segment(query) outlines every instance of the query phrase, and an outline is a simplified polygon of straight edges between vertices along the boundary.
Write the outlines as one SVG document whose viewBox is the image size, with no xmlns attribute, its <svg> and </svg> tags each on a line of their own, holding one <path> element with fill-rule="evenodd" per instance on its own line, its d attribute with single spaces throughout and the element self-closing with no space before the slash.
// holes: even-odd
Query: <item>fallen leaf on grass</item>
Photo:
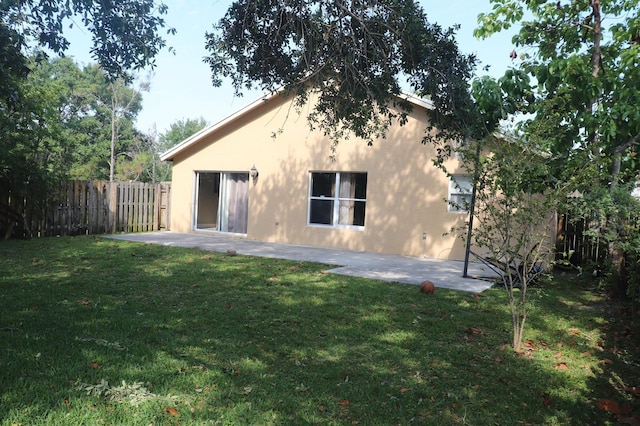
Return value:
<svg viewBox="0 0 640 426">
<path fill-rule="evenodd" d="M 609 352 L 613 354 L 620 354 L 623 352 L 620 349 L 614 346 L 609 349 Z"/>
<path fill-rule="evenodd" d="M 405 393 L 409 391 L 409 389 L 407 388 L 401 388 L 400 391 L 401 393 Z"/>
<path fill-rule="evenodd" d="M 532 350 L 527 350 L 517 349 L 519 350 L 515 350 L 516 355 L 527 358 L 531 358 L 533 357 L 532 352 Z"/>
<path fill-rule="evenodd" d="M 569 328 L 570 333 L 575 336 L 579 336 L 581 334 L 580 330 L 576 327 L 574 326 Z"/>
<path fill-rule="evenodd" d="M 347 400 L 342 400 L 338 402 L 338 405 L 343 406 L 347 406 L 351 403 Z"/>
<path fill-rule="evenodd" d="M 621 413 L 620 407 L 618 403 L 610 399 L 599 399 L 596 403 L 596 407 L 602 410 L 616 415 Z"/>
<path fill-rule="evenodd" d="M 169 407 L 164 410 L 165 412 L 173 417 L 178 417 L 179 415 L 178 411 L 175 408 Z"/>
<path fill-rule="evenodd" d="M 323 405 L 319 405 L 318 407 L 317 405 L 317 410 L 320 412 L 324 412 L 324 407 Z"/>
<path fill-rule="evenodd" d="M 101 367 L 100 363 L 98 362 L 92 362 L 88 364 L 89 367 L 95 369 L 97 369 Z"/>
<path fill-rule="evenodd" d="M 548 406 L 554 401 L 554 398 L 550 397 L 545 397 L 543 400 L 543 405 Z"/>
<path fill-rule="evenodd" d="M 557 370 L 569 370 L 569 368 L 566 363 L 560 363 L 555 366 L 556 371 Z"/>
<path fill-rule="evenodd" d="M 242 392 L 243 395 L 247 395 L 251 393 L 252 391 L 252 387 L 251 387 L 247 386 L 249 387 L 244 387 L 243 391 Z"/>
</svg>

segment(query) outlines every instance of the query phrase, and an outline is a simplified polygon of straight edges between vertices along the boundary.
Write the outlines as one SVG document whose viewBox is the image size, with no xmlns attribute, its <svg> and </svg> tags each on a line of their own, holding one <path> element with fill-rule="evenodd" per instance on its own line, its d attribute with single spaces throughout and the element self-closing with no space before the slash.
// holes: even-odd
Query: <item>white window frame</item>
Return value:
<svg viewBox="0 0 640 426">
<path fill-rule="evenodd" d="M 467 214 L 469 211 L 463 207 L 465 204 L 465 199 L 468 206 L 471 202 L 473 185 L 472 184 L 472 177 L 469 175 L 452 175 L 449 180 L 448 195 L 448 212 L 453 213 Z M 458 207 L 459 204 L 462 207 Z"/>
<path fill-rule="evenodd" d="M 335 228 L 345 229 L 364 230 L 366 223 L 366 207 L 367 201 L 365 188 L 365 199 L 345 197 L 340 197 L 339 191 L 341 186 L 340 184 L 341 174 L 362 174 L 367 175 L 367 180 L 368 178 L 367 172 L 344 172 L 322 171 L 309 171 L 308 194 L 307 225 L 312 227 Z M 339 223 L 340 211 L 340 201 L 346 201 L 365 202 L 365 225 L 347 225 Z M 312 200 L 326 200 L 333 201 L 332 224 L 311 223 L 311 204 Z M 335 181 L 334 196 L 330 197 L 326 196 L 312 196 L 313 184 L 313 174 L 335 174 Z"/>
</svg>

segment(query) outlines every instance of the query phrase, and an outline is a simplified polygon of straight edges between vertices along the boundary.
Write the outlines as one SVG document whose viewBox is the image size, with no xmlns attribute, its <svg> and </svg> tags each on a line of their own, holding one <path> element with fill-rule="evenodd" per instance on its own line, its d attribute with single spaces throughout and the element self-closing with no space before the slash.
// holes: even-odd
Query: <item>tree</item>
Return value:
<svg viewBox="0 0 640 426">
<path fill-rule="evenodd" d="M 311 128 L 320 128 L 336 142 L 353 134 L 371 144 L 376 137 L 384 136 L 390 123 L 395 120 L 402 122 L 411 108 L 408 102 L 401 101 L 401 81 L 405 77 L 414 91 L 431 99 L 435 106 L 432 123 L 442 133 L 458 136 L 468 134 L 472 115 L 468 84 L 475 64 L 475 57 L 461 54 L 454 39 L 455 28 L 445 29 L 430 23 L 421 7 L 411 0 L 321 0 L 314 2 L 303 0 L 282 1 L 276 0 L 238 0 L 231 5 L 212 33 L 207 34 L 207 48 L 210 54 L 205 60 L 211 68 L 214 85 L 220 85 L 223 78 L 230 78 L 239 96 L 243 88 L 257 88 L 274 92 L 282 90 L 285 95 L 294 96 L 299 108 L 313 97 L 316 102 L 308 118 Z M 393 106 L 399 107 L 400 113 L 394 112 Z"/>
<path fill-rule="evenodd" d="M 168 150 L 208 126 L 208 122 L 202 117 L 194 119 L 186 119 L 178 120 L 170 125 L 168 130 L 160 136 L 159 141 L 158 148 L 160 152 Z"/>
<path fill-rule="evenodd" d="M 17 94 L 10 103 L 0 103 L 0 143 L 2 143 L 2 154 L 0 158 L 0 201 L 10 200 L 9 205 L 0 204 L 0 217 L 8 216 L 12 223 L 19 222 L 20 212 L 14 211 L 13 206 L 25 205 L 37 209 L 41 202 L 46 199 L 48 186 L 63 176 L 60 170 L 50 160 L 64 156 L 65 142 L 57 131 L 57 123 L 58 115 L 56 109 L 49 106 L 56 102 L 57 94 L 52 86 L 39 85 L 35 80 L 17 80 L 11 90 Z M 3 237 L 8 238 L 11 234 L 21 237 L 29 236 L 31 231 L 24 226 L 6 230 Z"/>
<path fill-rule="evenodd" d="M 58 115 L 46 123 L 51 132 L 60 135 L 60 141 L 57 145 L 59 152 L 57 157 L 51 157 L 50 161 L 66 177 L 74 179 L 109 179 L 115 172 L 116 156 L 131 158 L 136 146 L 137 133 L 134 128 L 135 117 L 141 109 L 140 89 L 134 89 L 122 79 L 110 80 L 98 65 L 88 65 L 81 69 L 69 58 L 57 58 L 47 61 L 42 59 L 32 65 L 32 71 L 26 80 L 39 87 L 46 88 L 54 94 L 52 98 L 48 99 L 47 108 Z"/>
<path fill-rule="evenodd" d="M 202 117 L 195 119 L 186 119 L 178 120 L 170 125 L 168 130 L 159 136 L 152 146 L 154 171 L 153 176 L 153 182 L 171 180 L 171 164 L 159 162 L 160 154 L 170 149 L 174 146 L 188 138 L 206 127 L 209 123 Z"/>
<path fill-rule="evenodd" d="M 76 18 L 91 32 L 92 44 L 91 53 L 101 67 L 110 78 L 125 76 L 129 71 L 142 69 L 155 64 L 154 58 L 167 44 L 158 31 L 166 26 L 163 17 L 167 12 L 167 6 L 162 3 L 156 4 L 154 0 L 108 0 L 97 2 L 90 0 L 60 1 L 28 0 L 3 2 L 0 18 L 0 31 L 3 51 L 8 53 L 15 67 L 0 70 L 0 80 L 5 80 L 8 71 L 18 75 L 24 75 L 25 69 L 19 66 L 25 57 L 23 53 L 28 44 L 34 43 L 38 46 L 50 49 L 56 53 L 63 53 L 69 46 L 69 42 L 65 37 L 63 31 L 65 26 L 74 27 Z M 168 29 L 168 33 L 174 33 L 174 29 Z"/>
<path fill-rule="evenodd" d="M 534 148 L 531 143 L 498 134 L 476 142 L 463 145 L 456 149 L 457 154 L 465 158 L 463 166 L 472 178 L 473 189 L 471 197 L 455 207 L 470 211 L 470 219 L 462 226 L 452 231 L 465 239 L 471 238 L 475 256 L 489 267 L 500 274 L 499 280 L 506 291 L 512 322 L 512 344 L 515 351 L 520 351 L 530 306 L 530 287 L 543 277 L 553 259 L 552 236 L 555 230 L 555 212 L 567 189 L 561 184 L 554 182 L 546 154 Z"/>
<path fill-rule="evenodd" d="M 494 6 L 493 11 L 479 16 L 480 27 L 476 31 L 476 36 L 485 37 L 519 22 L 521 30 L 514 38 L 515 48 L 522 51 L 516 64 L 521 76 L 526 76 L 530 82 L 518 81 L 517 86 L 527 85 L 527 92 L 532 98 L 521 111 L 532 114 L 521 125 L 522 134 L 545 142 L 560 178 L 572 183 L 575 188 L 583 193 L 607 193 L 597 188 L 608 188 L 609 199 L 620 184 L 637 180 L 640 168 L 636 159 L 640 142 L 640 111 L 637 107 L 640 97 L 640 7 L 636 1 L 618 0 L 560 1 L 491 0 Z M 623 228 L 614 209 L 608 212 L 602 236 L 609 242 L 609 254 L 612 264 L 612 292 L 617 295 L 625 294 L 624 255 L 621 242 Z M 506 95 L 521 100 L 523 91 L 512 91 L 510 87 L 504 86 Z M 593 206 L 610 205 L 604 199 L 597 202 Z"/>
<path fill-rule="evenodd" d="M 149 88 L 148 83 L 142 83 L 138 89 L 131 89 L 126 86 L 124 80 L 118 79 L 109 83 L 111 105 L 107 107 L 110 113 L 110 121 L 111 133 L 110 142 L 109 181 L 113 182 L 115 177 L 116 157 L 117 144 L 122 130 L 123 120 L 127 118 L 133 122 L 133 118 L 142 109 L 140 92 Z M 129 154 L 130 158 L 134 158 L 132 154 Z"/>
</svg>

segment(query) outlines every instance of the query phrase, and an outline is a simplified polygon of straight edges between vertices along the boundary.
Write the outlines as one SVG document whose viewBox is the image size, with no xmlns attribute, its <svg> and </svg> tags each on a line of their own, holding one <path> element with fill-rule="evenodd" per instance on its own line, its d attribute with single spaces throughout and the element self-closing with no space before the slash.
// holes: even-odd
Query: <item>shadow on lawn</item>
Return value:
<svg viewBox="0 0 640 426">
<path fill-rule="evenodd" d="M 483 424 L 532 423 L 587 424 L 603 417 L 589 400 L 591 390 L 576 385 L 579 368 L 549 369 L 541 359 L 557 357 L 557 365 L 564 363 L 562 353 L 581 351 L 593 344 L 560 324 L 573 324 L 576 329 L 588 328 L 590 316 L 561 310 L 532 316 L 529 325 L 541 335 L 554 335 L 553 343 L 535 339 L 523 356 L 509 350 L 510 323 L 500 290 L 491 291 L 478 298 L 452 291 L 438 290 L 433 297 L 424 297 L 413 286 L 389 284 L 322 273 L 322 265 L 228 256 L 194 250 L 150 246 L 90 238 L 0 243 L 2 277 L 0 281 L 3 372 L 0 377 L 4 422 L 83 418 L 106 421 L 203 423 L 314 424 L 357 422 L 361 424 L 453 424 L 458 423 Z M 103 379 L 113 386 L 140 382 L 149 393 L 149 402 L 136 407 L 87 393 L 76 386 L 100 384 Z"/>
<path fill-rule="evenodd" d="M 593 402 L 597 408 L 608 414 L 611 419 L 620 424 L 640 425 L 640 336 L 638 324 L 639 312 L 633 312 L 634 305 L 628 301 L 609 301 L 605 304 L 601 303 L 589 307 L 592 311 L 602 313 L 607 319 L 606 323 L 601 327 L 603 336 L 600 355 L 602 370 L 600 374 L 594 376 L 589 382 L 589 386 L 593 394 Z M 596 286 L 592 280 L 588 285 Z"/>
</svg>

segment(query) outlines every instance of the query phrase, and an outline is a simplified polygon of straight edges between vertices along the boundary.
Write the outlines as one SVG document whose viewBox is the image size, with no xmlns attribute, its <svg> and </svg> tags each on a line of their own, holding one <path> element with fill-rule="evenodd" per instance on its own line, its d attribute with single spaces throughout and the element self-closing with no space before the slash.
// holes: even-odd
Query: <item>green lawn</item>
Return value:
<svg viewBox="0 0 640 426">
<path fill-rule="evenodd" d="M 622 347 L 620 328 L 591 283 L 579 283 L 563 277 L 534 293 L 525 353 L 515 354 L 509 346 L 511 326 L 503 289 L 492 289 L 478 296 L 439 288 L 430 296 L 419 293 L 418 287 L 326 274 L 324 265 L 210 253 L 199 250 L 137 244 L 90 237 L 0 242 L 0 424 L 128 424 L 151 425 L 249 424 L 260 425 L 353 424 L 370 425 L 443 424 L 494 425 L 539 424 L 575 425 L 616 423 L 639 412 L 637 355 Z"/>
</svg>

